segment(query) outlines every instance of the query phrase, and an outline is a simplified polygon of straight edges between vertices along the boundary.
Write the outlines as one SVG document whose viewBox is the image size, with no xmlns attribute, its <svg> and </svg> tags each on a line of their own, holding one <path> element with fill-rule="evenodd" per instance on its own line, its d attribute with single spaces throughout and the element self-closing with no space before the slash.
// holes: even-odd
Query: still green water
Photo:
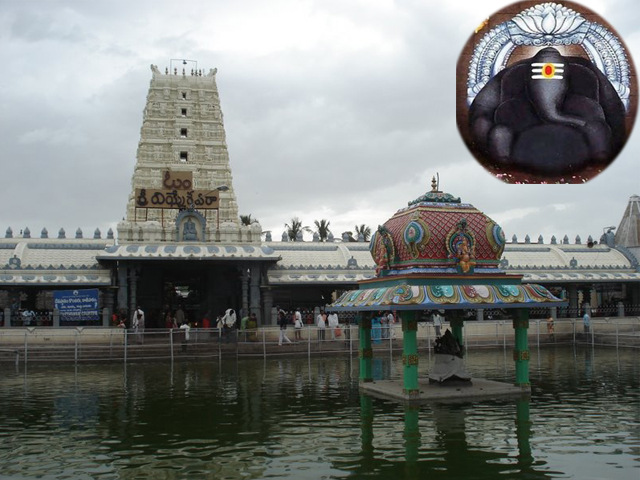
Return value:
<svg viewBox="0 0 640 480">
<path fill-rule="evenodd" d="M 358 391 L 358 362 L 347 357 L 274 359 L 189 363 L 160 363 L 97 365 L 58 365 L 0 366 L 0 478 L 86 479 L 137 478 L 167 479 L 178 478 L 245 479 L 272 478 L 313 479 L 345 478 L 506 479 L 513 478 L 640 479 L 640 361 L 637 350 L 574 348 L 532 349 L 531 378 L 533 391 L 530 401 L 494 400 L 454 404 L 432 404 L 413 409 L 388 401 L 361 397 Z M 514 374 L 510 351 L 470 351 L 466 364 L 474 376 L 512 382 Z M 400 378 L 403 369 L 400 357 L 374 359 L 374 373 L 377 378 Z M 421 371 L 426 374 L 429 358 L 421 355 Z"/>
</svg>

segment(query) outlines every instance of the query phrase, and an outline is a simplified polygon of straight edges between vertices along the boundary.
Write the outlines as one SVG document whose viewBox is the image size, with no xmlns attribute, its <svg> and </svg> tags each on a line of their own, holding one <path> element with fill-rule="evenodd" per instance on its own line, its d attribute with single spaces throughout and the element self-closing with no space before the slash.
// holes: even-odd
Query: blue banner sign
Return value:
<svg viewBox="0 0 640 480">
<path fill-rule="evenodd" d="M 60 315 L 60 325 L 79 325 L 100 322 L 99 307 L 99 293 L 98 289 L 84 289 L 82 290 L 74 290 L 54 291 L 54 308 L 58 310 Z"/>
</svg>

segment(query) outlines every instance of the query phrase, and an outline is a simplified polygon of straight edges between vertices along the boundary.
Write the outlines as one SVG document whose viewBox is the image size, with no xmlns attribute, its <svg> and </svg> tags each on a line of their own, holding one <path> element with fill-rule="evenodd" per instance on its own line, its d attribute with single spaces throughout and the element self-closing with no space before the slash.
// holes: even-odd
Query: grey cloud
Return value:
<svg viewBox="0 0 640 480">
<path fill-rule="evenodd" d="M 22 2 L 26 9 L 14 9 L 10 25 L 9 33 L 12 38 L 28 42 L 54 41 L 72 43 L 86 41 L 88 34 L 79 22 L 65 21 L 69 18 L 65 15 L 65 10 L 54 10 L 44 11 L 26 2 Z"/>
</svg>

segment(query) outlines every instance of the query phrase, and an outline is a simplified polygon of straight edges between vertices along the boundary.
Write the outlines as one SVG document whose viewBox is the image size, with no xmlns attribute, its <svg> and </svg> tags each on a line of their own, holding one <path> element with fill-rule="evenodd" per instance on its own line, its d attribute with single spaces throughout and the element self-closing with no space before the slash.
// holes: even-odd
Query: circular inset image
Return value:
<svg viewBox="0 0 640 480">
<path fill-rule="evenodd" d="M 615 31 L 598 15 L 582 6 L 571 2 L 545 3 L 532 1 L 516 3 L 504 8 L 483 22 L 465 45 L 457 65 L 457 121 L 459 130 L 468 148 L 485 169 L 506 183 L 585 183 L 607 168 L 622 149 L 632 129 L 637 109 L 638 88 L 634 66 L 622 41 Z"/>
</svg>

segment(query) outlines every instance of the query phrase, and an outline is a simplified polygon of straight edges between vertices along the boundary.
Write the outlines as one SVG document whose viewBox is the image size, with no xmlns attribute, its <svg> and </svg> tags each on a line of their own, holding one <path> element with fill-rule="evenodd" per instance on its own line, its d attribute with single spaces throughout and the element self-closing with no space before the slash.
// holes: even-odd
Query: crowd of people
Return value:
<svg viewBox="0 0 640 480">
<path fill-rule="evenodd" d="M 315 327 L 315 339 L 319 342 L 339 340 L 349 333 L 348 327 L 354 320 L 352 316 L 345 315 L 342 321 L 336 312 L 327 312 L 317 307 L 315 319 L 311 310 L 303 310 L 298 307 L 289 312 L 276 306 L 277 324 L 280 330 L 278 345 L 288 344 L 312 340 L 308 337 L 303 340 L 304 326 Z M 256 341 L 258 322 L 255 313 L 247 313 L 238 321 L 235 310 L 230 308 L 219 314 L 213 322 L 209 311 L 205 314 L 200 325 L 190 323 L 182 306 L 174 310 L 166 309 L 164 328 L 181 330 L 184 334 L 184 344 L 188 343 L 190 336 L 189 330 L 193 326 L 205 328 L 217 328 L 221 342 L 238 341 L 238 331 L 245 333 L 245 340 Z M 396 338 L 396 328 L 401 321 L 395 311 L 379 311 L 371 317 L 371 339 L 373 343 Z M 145 314 L 139 305 L 132 315 L 130 323 L 132 333 L 138 334 L 138 342 L 143 343 L 145 327 Z M 432 323 L 436 337 L 440 337 L 445 319 L 443 310 L 436 310 L 425 313 L 420 318 Z M 127 328 L 125 316 L 114 314 L 114 324 L 122 328 Z M 586 311 L 583 317 L 584 333 L 590 333 L 590 317 Z M 546 323 L 548 334 L 554 335 L 554 318 L 549 318 Z M 288 327 L 293 327 L 293 341 L 287 334 Z"/>
<path fill-rule="evenodd" d="M 389 339 L 393 339 L 396 337 L 395 326 L 398 321 L 396 312 L 391 312 L 381 311 L 372 317 L 371 336 L 371 341 L 374 343 L 379 343 L 383 340 Z"/>
<path fill-rule="evenodd" d="M 179 306 L 176 310 L 166 308 L 163 316 L 165 329 L 177 329 L 184 333 L 184 339 L 187 343 L 190 338 L 189 330 L 193 327 L 207 329 L 214 328 L 219 331 L 219 337 L 221 341 L 229 342 L 237 340 L 238 331 L 246 332 L 248 340 L 255 340 L 257 336 L 258 321 L 255 312 L 243 316 L 238 323 L 238 317 L 234 309 L 230 308 L 222 312 L 213 319 L 211 312 L 206 312 L 200 323 L 190 320 L 183 307 Z M 119 313 L 114 313 L 112 321 L 115 326 L 123 328 L 130 328 L 132 333 L 138 334 L 138 341 L 142 344 L 145 327 L 145 312 L 138 305 L 128 323 L 126 315 Z"/>
<path fill-rule="evenodd" d="M 280 329 L 279 344 L 280 345 L 303 341 L 302 334 L 305 325 L 316 327 L 316 339 L 318 342 L 339 340 L 347 330 L 345 326 L 350 324 L 352 319 L 351 316 L 346 316 L 342 323 L 336 312 L 328 313 L 320 309 L 316 309 L 318 312 L 314 319 L 311 310 L 303 310 L 299 307 L 290 312 L 288 312 L 276 306 L 278 318 L 277 323 Z M 286 333 L 288 326 L 293 326 L 294 334 L 294 340 L 289 339 Z M 329 333 L 329 339 L 327 339 L 327 330 Z M 311 341 L 308 337 L 306 341 Z"/>
</svg>

